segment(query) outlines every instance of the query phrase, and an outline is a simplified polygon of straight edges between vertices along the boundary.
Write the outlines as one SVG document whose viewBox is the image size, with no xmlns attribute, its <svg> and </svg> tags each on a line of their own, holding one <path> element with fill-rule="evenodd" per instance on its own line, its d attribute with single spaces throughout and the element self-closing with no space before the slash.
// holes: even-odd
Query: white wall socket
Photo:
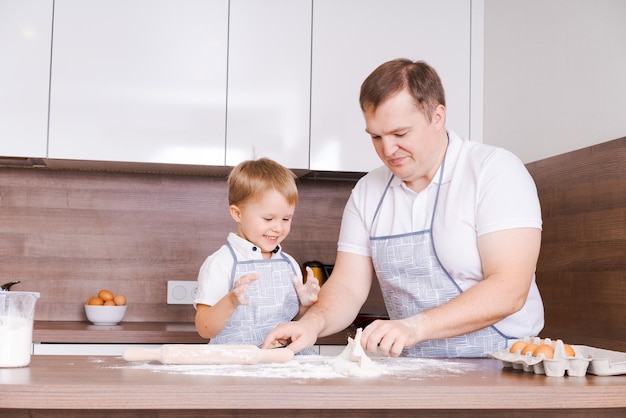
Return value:
<svg viewBox="0 0 626 418">
<path fill-rule="evenodd" d="M 167 283 L 168 287 L 167 292 L 167 304 L 193 304 L 196 294 L 198 286 L 198 281 L 168 281 Z"/>
</svg>

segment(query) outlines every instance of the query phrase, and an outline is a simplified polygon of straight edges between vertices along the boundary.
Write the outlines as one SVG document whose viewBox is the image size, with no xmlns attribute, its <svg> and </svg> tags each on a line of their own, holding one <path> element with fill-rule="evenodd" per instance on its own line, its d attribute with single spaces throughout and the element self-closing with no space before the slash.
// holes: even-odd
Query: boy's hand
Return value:
<svg viewBox="0 0 626 418">
<path fill-rule="evenodd" d="M 245 297 L 250 284 L 257 280 L 261 276 L 258 274 L 246 274 L 235 281 L 231 294 L 233 297 L 233 303 L 236 305 L 250 305 L 251 302 Z"/>
<path fill-rule="evenodd" d="M 306 267 L 307 277 L 305 284 L 300 284 L 297 275 L 292 278 L 300 303 L 304 307 L 310 307 L 313 303 L 317 301 L 319 292 L 320 292 L 320 287 L 318 279 L 314 275 L 312 270 L 310 267 Z"/>
</svg>

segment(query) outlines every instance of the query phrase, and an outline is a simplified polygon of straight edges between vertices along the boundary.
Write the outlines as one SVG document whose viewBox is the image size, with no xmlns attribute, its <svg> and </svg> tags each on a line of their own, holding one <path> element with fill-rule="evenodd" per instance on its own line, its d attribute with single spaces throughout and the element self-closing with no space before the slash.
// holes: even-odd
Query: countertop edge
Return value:
<svg viewBox="0 0 626 418">
<path fill-rule="evenodd" d="M 86 321 L 35 321 L 33 331 L 33 343 L 98 344 L 164 344 L 205 343 L 209 341 L 198 335 L 194 323 L 190 322 L 122 322 L 117 325 L 94 325 Z M 346 345 L 350 329 L 345 330 L 330 336 L 319 338 L 316 344 L 321 345 Z"/>
<path fill-rule="evenodd" d="M 89 410 L 100 409 L 105 405 L 124 410 L 156 409 L 167 410 L 209 409 L 214 410 L 359 410 L 371 408 L 375 410 L 440 410 L 444 409 L 489 410 L 515 409 L 519 410 L 602 409 L 617 411 L 626 410 L 626 376 L 608 377 L 588 376 L 584 378 L 550 378 L 502 368 L 500 362 L 490 359 L 459 359 L 459 361 L 476 365 L 475 376 L 464 376 L 451 371 L 442 371 L 439 377 L 396 378 L 392 377 L 324 379 L 278 378 L 256 378 L 229 376 L 208 376 L 153 372 L 128 368 L 120 358 L 105 358 L 78 356 L 37 356 L 28 367 L 7 370 L 0 378 L 0 407 L 5 408 Z"/>
</svg>

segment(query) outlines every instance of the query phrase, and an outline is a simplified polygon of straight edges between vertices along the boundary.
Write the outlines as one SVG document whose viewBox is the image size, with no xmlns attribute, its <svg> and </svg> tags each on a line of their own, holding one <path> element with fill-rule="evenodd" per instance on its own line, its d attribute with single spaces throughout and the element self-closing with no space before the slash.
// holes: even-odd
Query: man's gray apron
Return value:
<svg viewBox="0 0 626 418">
<path fill-rule="evenodd" d="M 440 169 L 439 182 L 429 229 L 397 235 L 370 237 L 373 264 L 380 284 L 385 303 L 390 319 L 403 319 L 446 303 L 463 292 L 441 264 L 435 250 L 432 231 L 445 162 L 445 157 Z M 507 339 L 494 325 L 472 333 L 445 339 L 424 341 L 403 350 L 402 356 L 417 357 L 483 357 L 487 354 L 506 347 Z M 371 225 L 383 209 L 383 202 L 393 175 L 381 197 Z"/>
<path fill-rule="evenodd" d="M 292 264 L 284 254 L 280 253 L 280 258 L 257 260 L 239 261 L 231 245 L 227 243 L 234 260 L 233 270 L 231 274 L 231 290 L 236 280 L 246 274 L 258 273 L 260 278 L 250 285 L 245 297 L 252 303 L 248 305 L 241 305 L 236 308 L 223 330 L 216 336 L 210 340 L 210 343 L 219 344 L 249 344 L 261 347 L 266 335 L 280 323 L 290 321 L 299 313 L 299 300 L 292 279 L 296 272 Z M 304 351 L 300 354 L 314 354 L 310 351 Z"/>
</svg>

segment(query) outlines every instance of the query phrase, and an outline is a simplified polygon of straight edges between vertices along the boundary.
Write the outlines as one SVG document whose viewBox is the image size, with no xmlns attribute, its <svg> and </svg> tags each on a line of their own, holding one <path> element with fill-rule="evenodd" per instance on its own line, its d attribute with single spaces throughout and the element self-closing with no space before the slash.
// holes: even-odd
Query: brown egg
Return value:
<svg viewBox="0 0 626 418">
<path fill-rule="evenodd" d="M 552 359 L 554 355 L 554 350 L 551 345 L 543 344 L 542 345 L 536 348 L 533 352 L 533 357 L 537 357 L 541 354 L 543 354 L 545 359 Z"/>
<path fill-rule="evenodd" d="M 510 353 L 514 353 L 519 352 L 528 344 L 526 342 L 522 340 L 519 340 L 512 344 L 512 345 L 510 348 Z"/>
<path fill-rule="evenodd" d="M 102 290 L 100 290 L 98 294 L 98 297 L 104 301 L 113 300 L 114 296 L 112 292 L 108 290 L 104 289 Z"/>
<path fill-rule="evenodd" d="M 528 353 L 532 354 L 538 347 L 538 345 L 534 343 L 529 343 L 522 349 L 521 354 L 524 355 L 528 354 Z"/>
<path fill-rule="evenodd" d="M 116 306 L 121 306 L 126 305 L 127 301 L 126 297 L 122 294 L 119 294 L 114 296 L 113 301 Z"/>
<path fill-rule="evenodd" d="M 575 357 L 575 350 L 568 344 L 564 344 L 565 353 L 567 357 Z"/>
<path fill-rule="evenodd" d="M 87 303 L 89 305 L 103 305 L 105 301 L 98 297 L 90 297 Z"/>
</svg>

